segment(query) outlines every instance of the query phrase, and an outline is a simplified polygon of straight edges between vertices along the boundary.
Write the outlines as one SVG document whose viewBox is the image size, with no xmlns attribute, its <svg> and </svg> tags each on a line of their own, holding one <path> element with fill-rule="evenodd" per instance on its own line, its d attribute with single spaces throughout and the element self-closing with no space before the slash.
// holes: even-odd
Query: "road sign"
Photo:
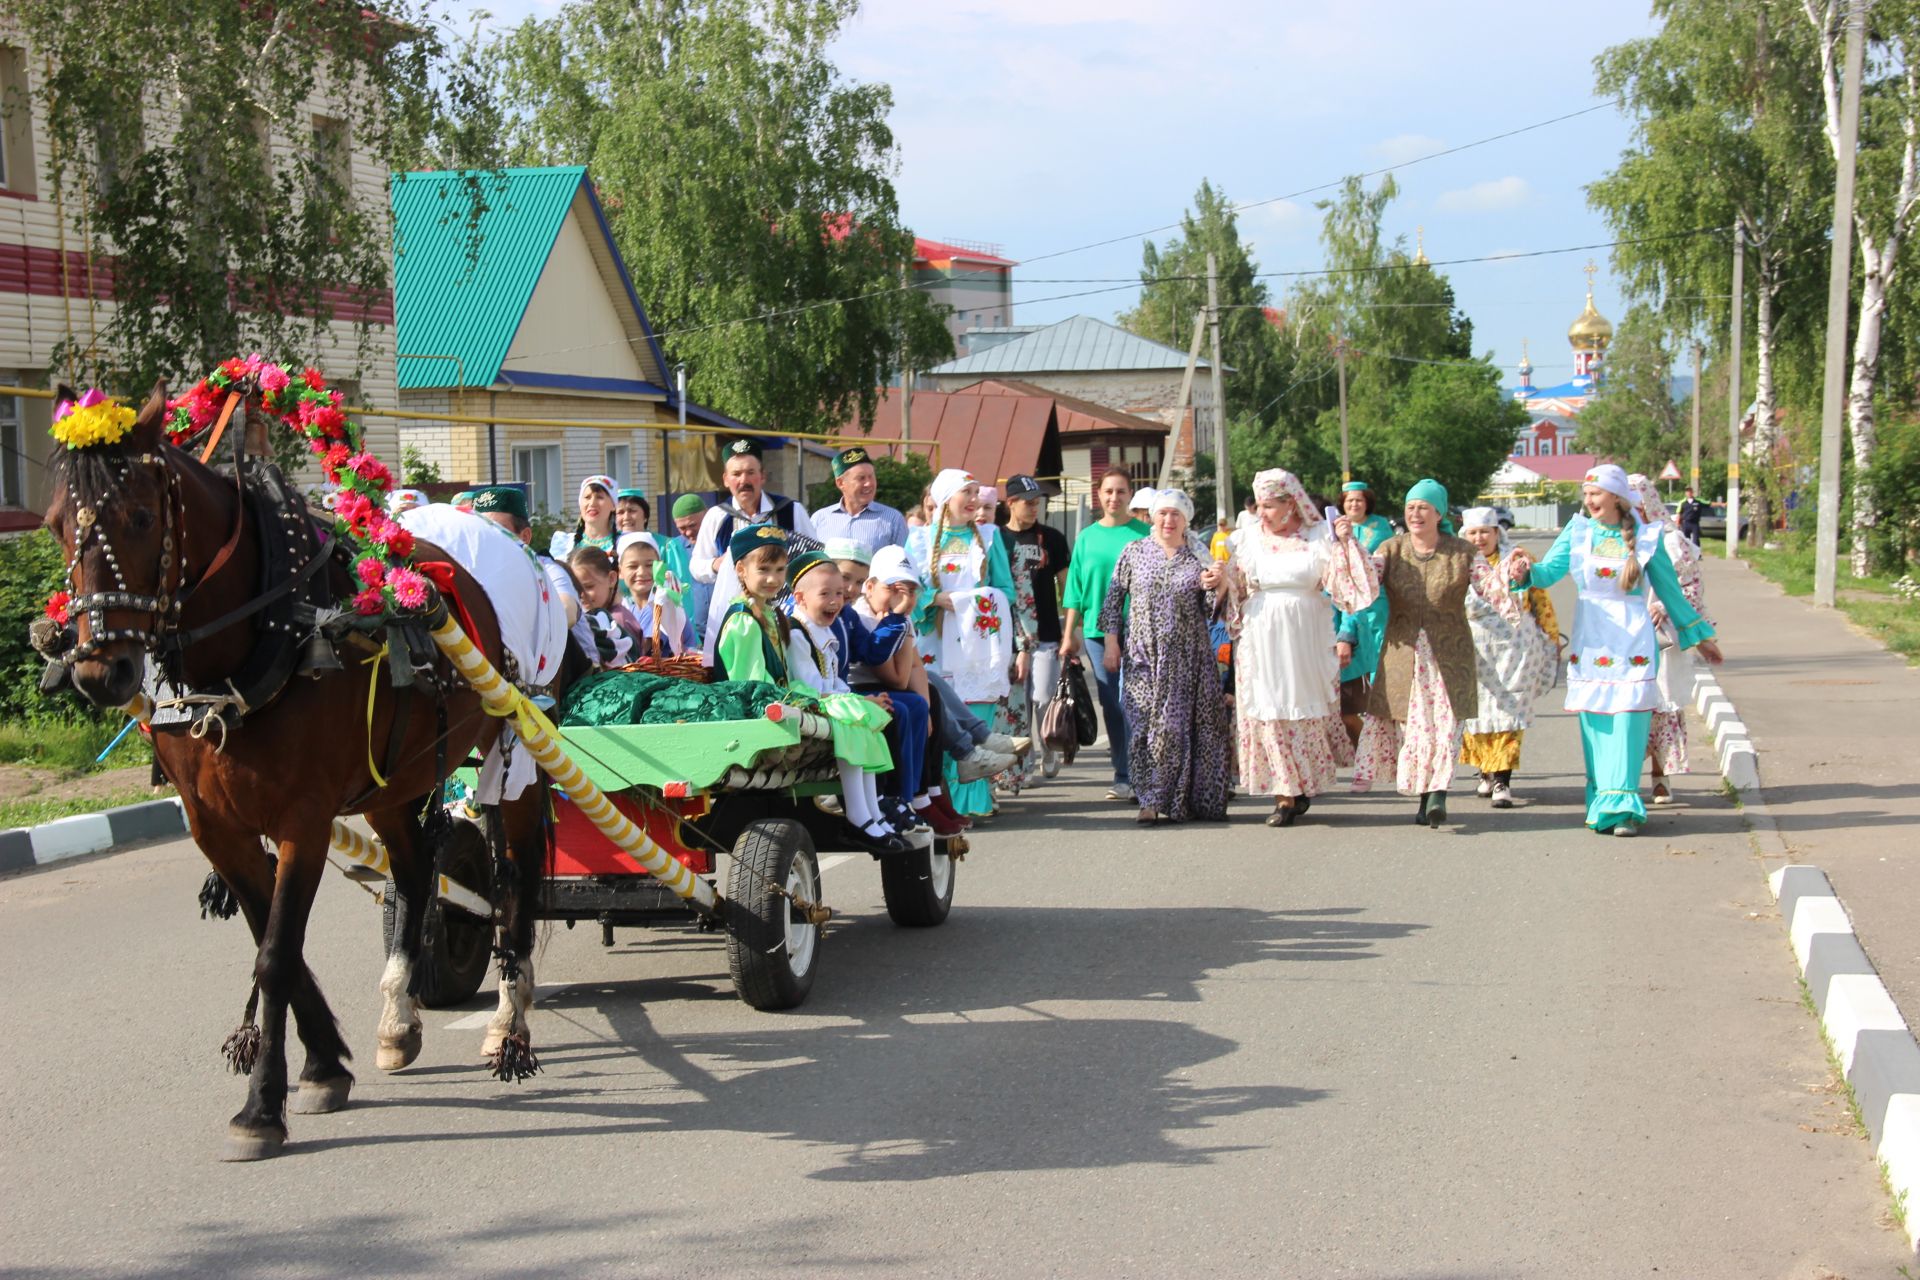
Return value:
<svg viewBox="0 0 1920 1280">
<path fill-rule="evenodd" d="M 1670 460 L 1660 474 L 1659 479 L 1668 481 L 1681 479 L 1681 474 L 1675 462 Z"/>
</svg>

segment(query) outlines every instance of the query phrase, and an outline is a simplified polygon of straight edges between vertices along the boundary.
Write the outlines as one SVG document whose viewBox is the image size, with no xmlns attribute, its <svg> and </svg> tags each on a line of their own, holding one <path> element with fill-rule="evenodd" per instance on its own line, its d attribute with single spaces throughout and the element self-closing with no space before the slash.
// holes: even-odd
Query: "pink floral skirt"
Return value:
<svg viewBox="0 0 1920 1280">
<path fill-rule="evenodd" d="M 1353 762 L 1353 748 L 1346 730 L 1337 714 L 1297 720 L 1255 720 L 1242 717 L 1238 722 L 1238 756 L 1242 787 L 1246 794 L 1280 796 L 1316 796 L 1335 785 L 1337 768 Z"/>
<path fill-rule="evenodd" d="M 1448 693 L 1425 631 L 1417 638 L 1407 717 L 1404 722 L 1364 715 L 1361 733 L 1355 752 L 1354 792 L 1368 792 L 1377 778 L 1393 775 L 1397 792 L 1414 797 L 1432 791 L 1445 791 L 1450 787 L 1462 746 L 1462 730 L 1453 713 Z"/>
<path fill-rule="evenodd" d="M 1659 765 L 1661 773 L 1670 775 L 1685 774 L 1690 771 L 1684 710 L 1652 712 L 1649 739 L 1650 755 Z"/>
</svg>

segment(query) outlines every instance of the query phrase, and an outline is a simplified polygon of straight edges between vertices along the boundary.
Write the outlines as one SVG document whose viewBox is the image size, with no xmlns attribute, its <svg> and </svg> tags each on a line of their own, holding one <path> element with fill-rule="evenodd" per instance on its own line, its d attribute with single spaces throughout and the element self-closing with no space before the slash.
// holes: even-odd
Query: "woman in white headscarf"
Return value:
<svg viewBox="0 0 1920 1280">
<path fill-rule="evenodd" d="M 1571 519 L 1545 557 L 1532 567 L 1529 585 L 1545 587 L 1571 575 L 1580 592 L 1568 655 L 1568 710 L 1579 712 L 1587 776 L 1587 825 L 1596 832 L 1635 837 L 1647 819 L 1638 787 L 1641 764 L 1646 755 L 1652 711 L 1659 705 L 1659 649 L 1648 601 L 1655 598 L 1664 606 L 1681 647 L 1695 647 L 1712 664 L 1723 660 L 1710 624 L 1698 615 L 1681 590 L 1659 528 L 1638 521 L 1626 472 L 1615 464 L 1601 464 L 1586 473 L 1583 485 L 1584 513 Z M 1524 548 L 1513 555 L 1518 566 L 1531 564 Z"/>
<path fill-rule="evenodd" d="M 1121 673 L 1132 785 L 1143 826 L 1161 821 L 1225 820 L 1230 793 L 1228 770 L 1229 719 L 1209 627 L 1227 580 L 1226 570 L 1192 545 L 1187 533 L 1194 507 L 1184 491 L 1158 490 L 1150 510 L 1152 533 L 1127 545 L 1119 557 L 1097 621 L 1108 639 L 1101 656 L 1108 673 Z"/>
<path fill-rule="evenodd" d="M 1676 634 L 1665 607 L 1657 599 L 1649 602 L 1649 611 L 1659 637 L 1660 655 L 1658 682 L 1661 702 L 1652 715 L 1649 734 L 1649 756 L 1651 768 L 1651 798 L 1655 805 L 1667 805 L 1672 799 L 1666 776 L 1690 772 L 1683 707 L 1673 695 L 1671 666 L 1676 655 Z M 1704 605 L 1704 589 L 1699 548 L 1677 527 L 1651 478 L 1637 472 L 1628 478 L 1635 497 L 1636 514 L 1645 525 L 1662 527 L 1661 544 L 1671 561 L 1682 593 L 1701 618 L 1712 622 Z"/>
<path fill-rule="evenodd" d="M 1010 735 L 1014 730 L 1009 709 L 1014 626 L 1011 608 L 1014 586 L 1007 552 L 998 525 L 977 522 L 981 484 L 966 471 L 950 467 L 937 474 L 931 487 L 932 514 L 928 524 L 910 529 L 906 550 L 911 565 L 920 576 L 919 610 L 915 622 L 923 652 L 969 708 L 995 732 Z M 995 811 L 990 781 L 960 782 L 950 776 L 949 803 L 961 815 L 989 815 Z"/>
<path fill-rule="evenodd" d="M 1231 567 L 1245 602 L 1235 666 L 1238 760 L 1243 785 L 1250 794 L 1271 795 L 1275 806 L 1266 823 L 1285 828 L 1309 808 L 1311 799 L 1334 784 L 1338 766 L 1352 763 L 1352 743 L 1340 718 L 1334 609 L 1352 613 L 1366 609 L 1375 600 L 1380 583 L 1370 558 L 1353 536 L 1349 520 L 1343 516 L 1329 525 L 1293 473 L 1271 468 L 1254 476 L 1257 523 L 1232 535 Z"/>
<path fill-rule="evenodd" d="M 1552 688 L 1557 669 L 1559 633 L 1552 605 L 1544 590 L 1516 586 L 1512 579 L 1513 549 L 1492 507 L 1467 509 L 1461 520 L 1461 534 L 1476 550 L 1466 610 L 1476 658 L 1477 712 L 1464 724 L 1460 763 L 1479 772 L 1478 794 L 1500 810 L 1512 807 L 1511 777 L 1518 766 L 1524 732 L 1531 725 L 1535 700 Z"/>
</svg>

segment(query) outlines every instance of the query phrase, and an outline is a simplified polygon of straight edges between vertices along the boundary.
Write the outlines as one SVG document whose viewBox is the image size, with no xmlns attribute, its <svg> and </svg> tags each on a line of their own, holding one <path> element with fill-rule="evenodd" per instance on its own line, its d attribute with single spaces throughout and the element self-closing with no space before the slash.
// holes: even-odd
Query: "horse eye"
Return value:
<svg viewBox="0 0 1920 1280">
<path fill-rule="evenodd" d="M 143 532 L 152 528 L 157 518 L 154 513 L 143 508 L 136 508 L 130 513 L 129 522 L 134 530 Z"/>
</svg>

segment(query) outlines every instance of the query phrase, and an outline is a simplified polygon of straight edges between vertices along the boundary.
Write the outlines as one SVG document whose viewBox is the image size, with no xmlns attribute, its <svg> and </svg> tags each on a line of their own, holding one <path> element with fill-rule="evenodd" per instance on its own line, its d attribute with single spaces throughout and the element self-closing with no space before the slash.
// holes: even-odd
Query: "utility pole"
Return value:
<svg viewBox="0 0 1920 1280">
<path fill-rule="evenodd" d="M 1195 314 L 1189 353 L 1185 365 L 1179 394 L 1174 407 L 1175 418 L 1170 433 L 1169 446 L 1164 450 L 1157 486 L 1163 488 L 1172 487 L 1175 454 L 1180 432 L 1181 419 L 1187 416 L 1191 407 L 1191 395 L 1201 344 L 1207 332 L 1204 311 Z M 1192 424 L 1194 449 L 1198 452 L 1198 422 L 1196 417 Z"/>
<path fill-rule="evenodd" d="M 1743 416 L 1741 400 L 1744 250 L 1745 246 L 1744 224 L 1736 223 L 1732 272 L 1729 389 L 1729 430 L 1725 546 L 1726 559 L 1737 559 L 1740 521 L 1740 429 Z"/>
<path fill-rule="evenodd" d="M 909 368 L 902 370 L 901 437 L 903 444 L 912 439 L 912 406 L 914 374 Z M 902 447 L 903 459 L 911 451 Z"/>
<path fill-rule="evenodd" d="M 1220 328 L 1221 320 L 1218 298 L 1217 258 L 1210 252 L 1207 260 L 1209 321 L 1211 330 L 1211 364 L 1210 375 L 1213 404 L 1216 463 L 1216 496 L 1217 520 L 1229 519 L 1232 493 L 1224 399 Z"/>
<path fill-rule="evenodd" d="M 1859 105 L 1868 0 L 1853 0 L 1847 19 L 1847 38 L 1837 154 L 1834 218 L 1831 248 L 1819 476 L 1814 597 L 1816 604 L 1831 608 L 1836 604 L 1837 550 L 1840 492 L 1842 414 L 1845 401 L 1845 367 Z"/>
<path fill-rule="evenodd" d="M 1691 427 L 1689 486 L 1697 502 L 1700 497 L 1700 432 L 1701 410 L 1702 345 L 1696 338 L 1692 346 L 1692 369 L 1693 383 Z"/>
<path fill-rule="evenodd" d="M 1344 339 L 1344 326 L 1342 321 L 1336 321 L 1335 339 L 1338 368 L 1341 454 L 1343 483 L 1352 481 L 1350 461 L 1347 396 L 1346 363 L 1346 347 Z"/>
</svg>

